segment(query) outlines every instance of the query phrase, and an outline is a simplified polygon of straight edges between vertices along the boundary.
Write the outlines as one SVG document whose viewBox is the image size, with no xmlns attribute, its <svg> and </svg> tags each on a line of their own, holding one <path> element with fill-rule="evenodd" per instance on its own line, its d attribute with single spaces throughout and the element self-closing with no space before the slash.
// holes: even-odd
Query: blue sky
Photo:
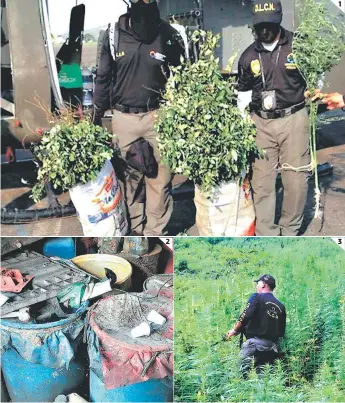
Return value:
<svg viewBox="0 0 345 403">
<path fill-rule="evenodd" d="M 48 0 L 49 16 L 50 20 L 51 32 L 55 35 L 66 33 L 69 29 L 70 9 L 77 4 L 85 4 L 86 9 L 85 20 L 85 30 L 108 24 L 109 22 L 116 21 L 120 15 L 126 12 L 126 4 L 121 0 Z"/>
</svg>

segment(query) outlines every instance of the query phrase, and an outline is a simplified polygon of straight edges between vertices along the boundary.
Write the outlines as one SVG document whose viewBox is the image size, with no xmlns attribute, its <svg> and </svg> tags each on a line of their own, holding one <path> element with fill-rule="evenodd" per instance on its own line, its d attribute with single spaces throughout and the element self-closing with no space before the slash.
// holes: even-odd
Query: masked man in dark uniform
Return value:
<svg viewBox="0 0 345 403">
<path fill-rule="evenodd" d="M 106 110 L 110 107 L 114 109 L 112 122 L 113 134 L 116 135 L 123 159 L 128 163 L 125 171 L 124 190 L 129 213 L 132 232 L 149 236 L 157 236 L 166 234 L 166 226 L 172 213 L 173 205 L 171 193 L 171 174 L 168 167 L 160 163 L 161 157 L 158 150 L 154 125 L 161 96 L 169 76 L 169 65 L 178 66 L 182 55 L 184 55 L 183 42 L 177 31 L 161 19 L 156 0 L 131 0 L 131 7 L 129 12 L 121 17 L 115 26 L 110 25 L 101 42 L 94 97 L 96 123 L 98 123 Z M 146 174 L 153 165 L 152 158 L 158 163 L 157 173 Z"/>
<path fill-rule="evenodd" d="M 256 293 L 252 294 L 248 301 L 247 306 L 240 316 L 238 321 L 232 330 L 228 330 L 227 339 L 242 333 L 246 336 L 246 341 L 242 344 L 241 351 L 241 370 L 244 376 L 247 376 L 254 363 L 255 368 L 261 366 L 267 363 L 273 363 L 278 356 L 278 342 L 279 338 L 284 337 L 286 325 L 286 311 L 284 305 L 273 295 L 273 291 L 276 286 L 275 280 L 271 275 L 265 274 L 255 281 L 257 282 Z"/>
<path fill-rule="evenodd" d="M 264 156 L 256 160 L 253 167 L 252 187 L 257 220 L 256 227 L 256 236 L 294 236 L 298 234 L 302 223 L 308 188 L 307 182 L 310 160 L 308 129 L 308 117 L 304 95 L 306 84 L 296 65 L 292 49 L 293 33 L 281 27 L 282 15 L 282 7 L 279 0 L 266 1 L 262 0 L 253 0 L 253 23 L 257 40 L 244 51 L 239 60 L 239 78 L 238 82 L 239 98 L 239 107 L 244 108 L 243 98 L 249 94 L 251 116 L 257 126 L 257 145 L 264 152 Z M 284 191 L 280 222 L 275 224 L 276 194 L 275 190 L 277 173 L 280 168 Z"/>
</svg>

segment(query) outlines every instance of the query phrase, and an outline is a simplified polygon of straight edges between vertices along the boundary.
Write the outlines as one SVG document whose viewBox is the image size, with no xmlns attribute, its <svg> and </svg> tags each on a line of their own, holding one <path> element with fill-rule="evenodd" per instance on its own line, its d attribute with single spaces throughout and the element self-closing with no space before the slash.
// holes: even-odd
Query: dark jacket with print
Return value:
<svg viewBox="0 0 345 403">
<path fill-rule="evenodd" d="M 119 18 L 119 42 L 116 61 L 113 60 L 110 50 L 108 29 L 104 34 L 101 44 L 100 56 L 95 83 L 94 102 L 96 109 L 96 119 L 102 117 L 105 111 L 112 105 L 119 104 L 135 108 L 146 107 L 153 108 L 157 106 L 165 87 L 169 73 L 168 65 L 178 66 L 184 51 L 181 38 L 177 31 L 164 21 L 161 21 L 159 35 L 151 44 L 142 43 L 129 26 L 129 14 L 125 14 Z"/>
<path fill-rule="evenodd" d="M 247 91 L 252 90 L 252 101 L 250 105 L 250 110 L 256 110 L 261 109 L 261 93 L 264 90 L 262 76 L 263 71 L 266 82 L 266 90 L 276 90 L 277 109 L 284 109 L 300 103 L 304 101 L 304 94 L 306 87 L 305 81 L 296 65 L 292 51 L 293 33 L 281 27 L 281 35 L 278 44 L 272 52 L 265 49 L 259 41 L 256 41 L 247 48 L 240 57 L 238 69 L 239 74 L 238 87 L 238 91 Z M 277 57 L 277 53 L 280 46 L 281 46 L 280 54 L 276 69 L 275 66 Z M 260 65 L 259 56 L 260 52 L 262 60 L 262 66 Z"/>
<path fill-rule="evenodd" d="M 261 293 L 263 294 L 253 293 L 249 299 L 246 308 L 239 317 L 239 321 L 242 325 L 240 330 L 245 334 L 247 339 L 255 337 L 261 338 L 277 342 L 279 338 L 284 336 L 286 325 L 286 313 L 285 306 L 271 293 Z"/>
</svg>

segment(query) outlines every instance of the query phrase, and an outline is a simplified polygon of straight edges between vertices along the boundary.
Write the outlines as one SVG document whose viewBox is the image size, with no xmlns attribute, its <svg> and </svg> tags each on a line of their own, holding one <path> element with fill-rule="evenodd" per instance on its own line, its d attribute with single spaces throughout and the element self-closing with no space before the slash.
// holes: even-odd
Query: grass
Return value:
<svg viewBox="0 0 345 403">
<path fill-rule="evenodd" d="M 345 254 L 330 238 L 224 238 L 179 238 L 175 242 L 175 401 L 191 402 L 240 401 L 278 401 L 282 402 L 303 401 L 345 402 Z M 267 367 L 259 378 L 253 370 L 247 382 L 241 378 L 238 367 L 239 341 L 237 337 L 212 347 L 235 323 L 248 298 L 255 290 L 253 280 L 264 273 L 272 274 L 277 280 L 276 296 L 285 304 L 288 316 L 286 336 L 282 344 L 282 358 L 275 367 Z"/>
</svg>

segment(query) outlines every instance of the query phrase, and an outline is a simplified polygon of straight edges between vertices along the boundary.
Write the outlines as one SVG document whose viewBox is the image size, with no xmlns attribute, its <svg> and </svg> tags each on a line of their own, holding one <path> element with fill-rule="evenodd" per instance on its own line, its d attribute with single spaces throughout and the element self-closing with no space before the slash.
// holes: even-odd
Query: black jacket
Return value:
<svg viewBox="0 0 345 403">
<path fill-rule="evenodd" d="M 110 108 L 110 90 L 112 84 L 112 107 L 116 104 L 137 108 L 146 107 L 153 109 L 157 107 L 169 75 L 168 65 L 176 66 L 180 64 L 180 59 L 184 52 L 182 39 L 176 30 L 163 20 L 161 22 L 159 36 L 150 44 L 142 43 L 129 26 L 129 14 L 125 14 L 119 18 L 119 44 L 116 50 L 117 55 L 115 63 L 112 57 L 110 49 L 108 28 L 102 37 L 100 55 L 95 83 L 94 100 L 96 111 L 96 119 L 102 117 L 105 111 Z"/>
<path fill-rule="evenodd" d="M 281 27 L 281 35 L 278 43 L 275 49 L 271 52 L 265 49 L 259 41 L 256 41 L 247 48 L 240 57 L 238 68 L 239 75 L 238 86 L 238 91 L 247 91 L 252 90 L 252 101 L 250 105 L 250 109 L 255 111 L 261 108 L 262 101 L 261 94 L 264 89 L 259 58 L 259 53 L 261 54 L 263 69 L 267 87 L 266 90 L 276 90 L 277 109 L 284 109 L 303 102 L 305 98 L 304 93 L 306 89 L 306 83 L 295 63 L 292 47 L 293 33 Z M 275 67 L 279 46 L 281 46 L 280 54 L 276 70 Z"/>
<path fill-rule="evenodd" d="M 249 299 L 246 307 L 240 316 L 239 321 L 242 325 L 240 330 L 245 334 L 247 338 L 256 337 L 267 339 L 276 342 L 278 341 L 279 337 L 283 337 L 285 333 L 286 323 L 286 311 L 284 305 L 271 293 L 261 293 L 263 294 L 254 293 Z"/>
</svg>

